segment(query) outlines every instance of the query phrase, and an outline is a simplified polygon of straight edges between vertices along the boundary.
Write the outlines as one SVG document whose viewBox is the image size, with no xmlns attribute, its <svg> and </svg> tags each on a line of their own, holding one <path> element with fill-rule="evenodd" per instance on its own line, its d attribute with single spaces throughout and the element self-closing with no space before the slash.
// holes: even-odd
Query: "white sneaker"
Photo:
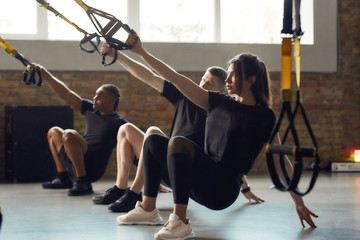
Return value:
<svg viewBox="0 0 360 240">
<path fill-rule="evenodd" d="M 172 213 L 171 213 L 168 221 L 161 230 L 154 235 L 154 239 L 163 240 L 171 239 L 172 240 L 183 240 L 196 237 L 190 226 L 190 222 L 187 218 L 188 223 L 187 224 L 183 223 L 176 214 Z"/>
<path fill-rule="evenodd" d="M 157 208 L 155 208 L 152 212 L 148 212 L 144 210 L 141 206 L 141 202 L 137 201 L 135 208 L 127 213 L 128 214 L 122 215 L 117 217 L 117 221 L 119 224 L 130 225 L 136 224 L 137 225 L 157 225 L 162 223 L 163 221 L 161 217 Z"/>
</svg>

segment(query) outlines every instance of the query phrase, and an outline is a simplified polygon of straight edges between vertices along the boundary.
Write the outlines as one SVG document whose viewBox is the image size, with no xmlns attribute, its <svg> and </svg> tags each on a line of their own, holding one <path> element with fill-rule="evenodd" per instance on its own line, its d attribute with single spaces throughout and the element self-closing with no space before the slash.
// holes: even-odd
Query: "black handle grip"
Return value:
<svg viewBox="0 0 360 240">
<path fill-rule="evenodd" d="M 92 33 L 94 34 L 86 34 L 82 40 L 80 42 L 80 46 L 81 50 L 82 50 L 88 53 L 92 53 L 96 51 L 100 53 L 98 48 L 101 42 L 100 40 L 100 36 L 96 33 Z M 90 42 L 90 44 L 94 47 L 91 49 L 86 48 L 85 49 L 84 44 L 88 42 Z M 97 41 L 93 41 L 94 38 Z"/>
<path fill-rule="evenodd" d="M 37 68 L 33 67 L 32 67 L 29 73 L 26 69 L 23 73 L 23 82 L 27 85 L 33 84 L 40 87 L 42 84 L 42 77 L 41 70 Z M 38 75 L 38 77 L 36 80 L 36 75 Z"/>
<path fill-rule="evenodd" d="M 116 62 L 117 58 L 117 50 L 115 50 L 114 57 L 112 61 L 111 62 L 107 62 L 106 59 L 106 53 L 104 56 L 103 54 L 102 63 L 104 67 L 111 65 Z"/>
</svg>

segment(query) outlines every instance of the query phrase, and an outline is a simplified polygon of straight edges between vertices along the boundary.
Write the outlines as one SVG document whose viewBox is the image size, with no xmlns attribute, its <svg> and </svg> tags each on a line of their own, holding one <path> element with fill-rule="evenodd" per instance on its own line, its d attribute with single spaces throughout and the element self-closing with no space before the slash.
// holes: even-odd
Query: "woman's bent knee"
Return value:
<svg viewBox="0 0 360 240">
<path fill-rule="evenodd" d="M 144 151 L 145 149 L 150 150 L 154 150 L 159 143 L 160 143 L 162 136 L 158 134 L 151 134 L 147 136 L 144 141 Z"/>
<path fill-rule="evenodd" d="M 175 153 L 184 153 L 188 154 L 192 156 L 194 155 L 194 147 L 192 142 L 186 138 L 181 136 L 175 136 L 170 139 L 168 146 L 168 156 L 169 156 Z"/>
</svg>

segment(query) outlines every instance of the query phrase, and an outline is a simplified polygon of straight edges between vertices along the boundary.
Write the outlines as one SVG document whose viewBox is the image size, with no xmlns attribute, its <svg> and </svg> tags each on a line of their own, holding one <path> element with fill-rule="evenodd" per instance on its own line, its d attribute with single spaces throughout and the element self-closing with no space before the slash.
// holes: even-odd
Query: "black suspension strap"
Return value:
<svg viewBox="0 0 360 240">
<path fill-rule="evenodd" d="M 132 48 L 132 46 L 125 43 L 113 37 L 115 33 L 119 31 L 122 27 L 128 34 L 134 34 L 128 25 L 123 23 L 114 16 L 110 14 L 87 5 L 81 0 L 74 0 L 78 5 L 84 9 L 88 16 L 100 35 L 104 38 L 108 45 L 116 50 L 128 50 Z M 110 21 L 103 27 L 98 20 L 95 15 L 102 17 Z M 110 65 L 115 62 L 117 57 L 115 57 L 111 63 L 107 64 L 105 61 L 105 56 L 103 56 L 103 65 Z"/>
<path fill-rule="evenodd" d="M 73 22 L 72 22 L 63 15 L 60 13 L 44 0 L 36 0 L 40 5 L 48 10 L 53 13 L 60 18 L 68 23 L 75 28 L 80 32 L 84 34 L 84 38 L 80 41 L 80 48 L 84 51 L 90 53 L 97 52 L 101 54 L 98 48 L 99 48 L 100 42 L 100 36 L 96 33 L 91 34 L 87 32 L 81 28 Z M 89 42 L 92 46 L 91 50 L 87 48 L 86 49 L 85 44 Z"/>
<path fill-rule="evenodd" d="M 30 71 L 30 72 L 26 71 L 26 69 L 23 73 L 23 82 L 28 85 L 32 84 L 36 85 L 40 87 L 42 83 L 42 75 L 40 69 L 37 68 L 21 54 L 8 43 L 3 39 L 0 36 L 0 45 L 4 48 L 6 52 L 12 56 L 17 59 L 26 67 L 29 65 L 31 66 Z M 38 77 L 37 81 L 36 79 L 36 74 Z"/>
<path fill-rule="evenodd" d="M 292 29 L 292 18 L 293 0 L 284 0 L 284 14 L 282 36 L 281 78 L 282 108 L 278 119 L 276 123 L 266 148 L 266 156 L 269 173 L 272 180 L 276 188 L 282 191 L 291 191 L 301 196 L 303 196 L 310 192 L 314 186 L 320 169 L 320 160 L 318 152 L 318 147 L 312 130 L 301 101 L 300 84 L 300 62 L 301 58 L 300 49 L 300 39 L 303 34 L 300 21 L 300 0 L 295 0 L 295 13 L 296 27 L 294 31 Z M 313 148 L 307 148 L 301 147 L 295 126 L 294 119 L 299 109 L 304 119 L 305 124 L 313 144 Z M 312 165 L 313 173 L 308 188 L 303 193 L 297 189 L 300 180 L 303 167 L 303 158 L 311 158 L 315 160 Z M 291 84 L 292 64 L 292 40 L 294 40 L 294 45 L 295 71 L 297 85 L 295 106 L 293 111 L 291 106 L 292 96 Z M 285 113 L 287 115 L 288 125 L 282 138 L 281 145 L 274 145 L 272 142 L 278 133 Z M 285 165 L 285 155 L 289 155 L 294 157 L 294 170 L 292 176 L 289 175 Z M 282 183 L 275 166 L 273 154 L 279 154 L 280 166 L 286 182 L 286 184 Z M 294 145 L 286 145 L 285 143 L 290 132 L 293 138 Z"/>
</svg>

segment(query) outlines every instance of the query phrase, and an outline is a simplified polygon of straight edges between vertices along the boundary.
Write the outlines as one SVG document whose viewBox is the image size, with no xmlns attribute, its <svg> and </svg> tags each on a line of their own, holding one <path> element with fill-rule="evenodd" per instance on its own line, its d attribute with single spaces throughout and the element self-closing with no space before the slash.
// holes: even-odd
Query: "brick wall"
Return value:
<svg viewBox="0 0 360 240">
<path fill-rule="evenodd" d="M 350 150 L 354 147 L 360 147 L 360 69 L 358 65 L 360 61 L 360 0 L 338 0 L 339 22 L 339 70 L 335 73 L 303 73 L 301 83 L 303 103 L 318 143 L 323 167 L 328 167 L 330 162 L 343 160 L 349 156 Z M 72 89 L 83 97 L 92 98 L 97 88 L 104 83 L 113 83 L 120 87 L 122 97 L 118 111 L 130 121 L 144 130 L 152 125 L 157 125 L 169 134 L 174 108 L 150 87 L 133 78 L 125 72 L 109 72 L 103 73 L 78 71 L 80 72 L 53 72 L 55 76 L 61 79 Z M 39 88 L 34 86 L 26 86 L 21 82 L 22 74 L 17 71 L 0 71 L 0 177 L 4 176 L 4 154 L 5 132 L 4 109 L 5 105 L 65 105 L 62 101 L 52 94 L 46 84 Z M 281 106 L 279 95 L 280 74 L 274 71 L 271 75 L 274 99 L 274 109 L 278 114 Z M 296 123 L 299 131 L 301 145 L 311 145 L 310 139 L 305 132 L 305 126 L 298 115 Z M 84 121 L 80 114 L 74 113 L 74 126 L 81 134 L 84 130 Z M 263 153 L 261 154 L 252 171 L 267 171 Z M 116 169 L 115 154 L 113 154 L 106 175 L 116 175 Z M 184 73 L 194 80 L 200 79 L 202 72 Z"/>
<path fill-rule="evenodd" d="M 158 94 L 159 93 L 145 84 L 133 78 L 126 72 L 107 72 L 106 74 L 95 72 L 51 72 L 57 77 L 63 81 L 66 85 L 76 92 L 82 97 L 92 99 L 97 89 L 101 84 L 106 83 L 116 84 L 120 89 L 122 95 L 119 106 L 119 113 L 143 130 L 146 130 L 149 126 L 154 125 L 161 127 L 167 133 L 169 133 L 171 125 L 173 113 L 173 107 Z M 45 83 L 40 87 L 26 85 L 22 83 L 22 73 L 17 71 L 4 71 L 0 73 L 0 123 L 0 176 L 4 176 L 4 161 L 5 155 L 4 151 L 5 135 L 5 111 L 4 109 L 6 105 L 65 105 L 65 102 L 60 99 L 50 91 L 49 87 Z M 85 122 L 83 117 L 79 112 L 74 112 L 74 127 L 79 133 L 83 133 L 85 129 Z M 107 174 L 112 175 L 116 174 L 115 150 L 108 168 Z"/>
</svg>

